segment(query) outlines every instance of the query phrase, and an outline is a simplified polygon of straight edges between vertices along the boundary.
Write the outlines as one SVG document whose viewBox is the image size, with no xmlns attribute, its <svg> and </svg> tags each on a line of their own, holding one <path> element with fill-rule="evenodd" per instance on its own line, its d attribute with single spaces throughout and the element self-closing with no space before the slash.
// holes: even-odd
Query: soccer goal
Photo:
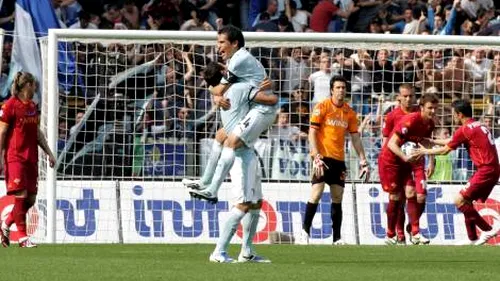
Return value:
<svg viewBox="0 0 500 281">
<path fill-rule="evenodd" d="M 120 30 L 61 30 L 50 30 L 48 38 L 41 42 L 44 82 L 41 125 L 53 150 L 58 152 L 58 168 L 54 170 L 43 167 L 40 172 L 39 217 L 35 238 L 50 243 L 213 243 L 217 239 L 231 202 L 231 181 L 225 182 L 219 195 L 220 201 L 215 205 L 192 199 L 180 182 L 182 178 L 198 178 L 204 170 L 219 123 L 218 115 L 202 78 L 205 65 L 211 61 L 218 61 L 215 32 L 163 32 Z M 303 213 L 311 190 L 307 136 L 310 114 L 315 103 L 329 95 L 329 77 L 342 74 L 348 81 L 348 101 L 357 112 L 364 146 L 372 169 L 372 182 L 364 185 L 357 181 L 358 161 L 347 136 L 345 146 L 348 175 L 343 197 L 342 237 L 348 244 L 382 244 L 385 233 L 385 206 L 387 199 L 378 182 L 377 158 L 381 148 L 381 129 L 384 115 L 398 104 L 397 95 L 399 86 L 405 83 L 415 86 L 416 98 L 426 92 L 434 92 L 440 99 L 435 137 L 445 137 L 455 130 L 449 102 L 458 98 L 470 99 L 474 106 L 475 117 L 482 120 L 499 137 L 497 113 L 500 103 L 500 38 L 455 36 L 285 33 L 245 33 L 246 47 L 262 62 L 274 84 L 274 90 L 280 97 L 280 109 L 275 123 L 254 146 L 260 162 L 265 200 L 257 240 L 261 243 L 292 243 L 294 234 L 300 232 Z M 421 221 L 422 234 L 436 244 L 453 244 L 466 236 L 463 218 L 453 204 L 454 197 L 474 170 L 465 149 L 461 148 L 453 154 L 438 159 L 434 174 L 429 181 L 426 211 Z M 320 202 L 311 232 L 311 244 L 331 244 L 330 196 L 328 187 Z M 499 216 L 500 191 L 495 190 L 487 203 L 478 205 L 482 214 L 490 218 Z"/>
</svg>

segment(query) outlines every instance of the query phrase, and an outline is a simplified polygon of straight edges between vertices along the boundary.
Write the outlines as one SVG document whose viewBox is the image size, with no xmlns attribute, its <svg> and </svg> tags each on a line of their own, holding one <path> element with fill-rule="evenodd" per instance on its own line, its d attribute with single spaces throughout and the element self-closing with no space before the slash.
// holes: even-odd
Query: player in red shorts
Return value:
<svg viewBox="0 0 500 281">
<path fill-rule="evenodd" d="M 412 156 L 431 155 L 444 155 L 464 144 L 467 148 L 472 161 L 477 169 L 467 184 L 459 193 L 455 199 L 455 203 L 458 208 L 464 215 L 466 228 L 469 240 L 464 244 L 477 245 L 482 245 L 499 233 L 500 229 L 500 223 L 495 218 L 493 227 L 484 220 L 473 206 L 473 201 L 483 202 L 486 200 L 498 181 L 500 176 L 500 169 L 498 156 L 491 133 L 484 125 L 472 118 L 472 107 L 469 101 L 461 100 L 457 100 L 452 103 L 454 120 L 462 126 L 456 130 L 451 139 L 445 140 L 431 140 L 435 144 L 444 146 L 431 149 L 420 148 L 414 151 Z M 477 237 L 476 226 L 483 231 L 479 238 Z"/>
<path fill-rule="evenodd" d="M 4 167 L 7 190 L 7 194 L 15 196 L 14 207 L 6 220 L 1 223 L 0 232 L 2 245 L 7 248 L 10 244 L 9 236 L 11 224 L 15 223 L 20 234 L 19 246 L 29 248 L 37 246 L 29 238 L 26 231 L 26 213 L 34 204 L 36 199 L 38 171 L 37 167 L 38 157 L 38 145 L 48 154 L 50 167 L 54 167 L 56 160 L 47 144 L 45 137 L 38 128 L 39 118 L 36 105 L 32 100 L 36 90 L 37 84 L 33 75 L 26 72 L 18 72 L 15 76 L 11 90 L 12 97 L 7 100 L 0 111 L 0 153 L 4 157 L 0 157 L 0 170 Z"/>
<path fill-rule="evenodd" d="M 418 235 L 420 229 L 419 222 L 425 208 L 426 193 L 425 184 L 426 179 L 431 176 L 434 168 L 434 163 L 433 158 L 430 158 L 429 165 L 427 171 L 425 169 L 425 158 L 413 163 L 408 164 L 408 169 L 412 169 L 413 175 L 409 176 L 404 184 L 404 189 L 402 201 L 402 206 L 399 210 L 396 226 L 398 244 L 406 244 L 404 230 L 404 226 L 406 215 L 404 211 L 405 202 L 407 199 L 408 205 L 408 211 L 410 222 L 407 227 L 408 232 L 410 235 L 410 242 L 414 244 L 427 244 L 431 241 L 422 236 Z M 419 110 L 415 103 L 414 87 L 409 84 L 402 84 L 399 88 L 399 94 L 398 99 L 401 104 L 386 115 L 382 131 L 383 139 L 383 144 L 385 144 L 396 125 L 404 116 Z M 412 239 L 415 237 L 420 237 L 420 239 Z"/>
<path fill-rule="evenodd" d="M 408 142 L 420 143 L 431 137 L 433 131 L 435 126 L 433 120 L 439 99 L 434 94 L 424 94 L 420 100 L 420 111 L 408 114 L 396 125 L 391 134 L 389 139 L 384 145 L 379 156 L 379 174 L 383 190 L 389 194 L 389 203 L 387 209 L 387 230 L 385 244 L 392 245 L 399 243 L 396 234 L 396 227 L 398 216 L 404 206 L 404 188 L 406 184 L 412 176 L 412 171 L 407 163 L 415 162 L 419 157 L 411 155 L 405 155 L 400 147 Z M 411 237 L 412 243 L 417 244 L 428 243 L 428 240 L 423 238 L 419 232 Z M 419 218 L 413 215 L 413 219 L 410 215 L 410 223 Z"/>
</svg>

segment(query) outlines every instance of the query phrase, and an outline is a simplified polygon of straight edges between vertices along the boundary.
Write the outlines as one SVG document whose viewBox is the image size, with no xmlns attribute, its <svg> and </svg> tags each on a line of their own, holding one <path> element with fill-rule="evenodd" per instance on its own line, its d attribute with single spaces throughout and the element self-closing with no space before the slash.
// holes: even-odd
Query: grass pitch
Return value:
<svg viewBox="0 0 500 281">
<path fill-rule="evenodd" d="M 500 248 L 491 246 L 478 247 L 426 246 L 389 247 L 383 246 L 316 246 L 258 245 L 256 251 L 272 260 L 272 264 L 216 264 L 208 262 L 209 253 L 213 250 L 214 245 L 160 245 L 156 244 L 126 245 L 113 245 L 71 244 L 69 245 L 41 245 L 35 249 L 20 249 L 15 245 L 6 249 L 0 249 L 1 268 L 0 279 L 17 281 L 28 280 L 44 281 L 67 280 L 191 280 L 269 280 L 273 281 L 284 280 L 361 280 L 365 281 L 380 280 L 416 280 L 420 281 L 435 280 L 457 281 L 462 280 L 500 280 Z M 237 257 L 239 246 L 232 244 L 230 253 L 232 257 Z"/>
</svg>

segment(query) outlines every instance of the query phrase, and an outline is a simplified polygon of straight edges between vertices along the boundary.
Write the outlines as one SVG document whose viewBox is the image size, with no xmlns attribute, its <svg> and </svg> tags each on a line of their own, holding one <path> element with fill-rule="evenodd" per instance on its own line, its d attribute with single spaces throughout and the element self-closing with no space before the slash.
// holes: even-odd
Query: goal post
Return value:
<svg viewBox="0 0 500 281">
<path fill-rule="evenodd" d="M 206 90 L 200 79 L 206 61 L 218 59 L 215 53 L 216 32 L 189 31 L 95 30 L 51 29 L 46 40 L 47 47 L 41 49 L 47 85 L 43 95 L 42 118 L 50 149 L 57 152 L 60 132 L 59 120 L 74 124 L 72 117 L 62 114 L 58 76 L 62 74 L 57 62 L 61 51 L 85 57 L 96 52 L 95 74 L 79 73 L 86 81 L 90 81 L 102 100 L 112 100 L 114 108 L 107 104 L 104 120 L 90 130 L 95 137 L 84 141 L 83 146 L 95 141 L 90 162 L 67 160 L 63 164 L 80 165 L 69 172 L 48 168 L 41 177 L 46 203 L 46 236 L 41 237 L 47 243 L 81 242 L 128 243 L 202 243 L 215 241 L 219 232 L 218 220 L 223 220 L 229 203 L 229 183 L 225 183 L 220 195 L 225 201 L 214 206 L 190 199 L 180 182 L 183 177 L 200 178 L 212 143 L 217 114 L 208 109 L 202 114 L 197 113 L 198 103 L 210 103 L 197 97 L 197 92 Z M 308 82 L 309 75 L 318 70 L 323 53 L 326 49 L 331 71 L 347 76 L 352 93 L 348 98 L 359 112 L 359 122 L 367 126 L 366 143 L 378 136 L 384 114 L 395 104 L 396 85 L 403 83 L 418 84 L 422 92 L 436 91 L 442 104 L 440 123 L 452 131 L 447 105 L 455 93 L 470 94 L 478 111 L 484 113 L 475 117 L 484 117 L 487 107 L 493 107 L 488 116 L 495 114 L 496 92 L 475 89 L 482 83 L 487 87 L 485 78 L 476 78 L 475 73 L 459 76 L 456 71 L 467 71 L 463 61 L 477 49 L 485 49 L 492 68 L 500 46 L 500 37 L 484 37 L 338 33 L 264 33 L 244 32 L 246 46 L 255 50 L 253 54 L 270 64 L 265 66 L 281 95 L 280 105 L 289 117 L 293 115 L 292 92 L 302 89 L 310 99 L 303 101 L 309 113 L 315 91 L 314 82 Z M 260 242 L 273 243 L 271 232 L 294 234 L 300 226 L 301 215 L 310 192 L 308 148 L 305 138 L 288 127 L 269 131 L 256 148 L 264 170 L 263 189 L 268 202 L 264 208 L 265 225 L 260 227 Z M 350 243 L 381 244 L 380 236 L 385 226 L 385 197 L 378 183 L 378 175 L 372 184 L 361 184 L 357 179 L 357 156 L 347 144 L 348 183 L 344 195 L 344 231 Z M 465 229 L 455 211 L 449 211 L 453 206 L 451 197 L 472 171 L 466 162 L 462 178 L 431 182 L 430 214 L 423 225 L 438 244 L 449 244 L 465 235 Z M 387 49 L 391 66 L 399 57 L 399 53 L 408 50 L 412 53 L 410 60 L 416 59 L 417 52 L 439 50 L 443 59 L 438 62 L 420 53 L 411 78 L 395 78 L 396 73 L 403 77 L 407 71 L 394 69 L 391 80 L 384 80 L 384 69 L 374 67 L 379 51 Z M 326 196 L 321 201 L 313 226 L 313 242 L 324 244 L 331 240 L 331 226 L 328 222 L 330 205 Z M 169 79 L 169 74 L 184 80 L 192 71 L 192 82 L 172 82 L 176 88 L 172 97 L 157 101 L 158 87 L 148 88 L 147 79 Z M 291 68 L 281 54 L 288 51 L 287 60 L 297 48 L 302 50 L 300 56 L 305 68 L 298 71 L 299 83 L 291 83 Z M 485 215 L 497 216 L 500 208 L 494 201 L 483 207 Z M 185 106 L 194 117 L 188 123 L 177 123 Z M 74 237 L 61 227 L 69 215 L 74 225 Z M 296 126 L 305 134 L 309 119 L 301 119 L 297 112 Z M 467 55 L 458 55 L 462 67 L 446 66 L 459 51 Z M 160 124 L 148 119 L 159 112 L 165 122 Z M 375 154 L 381 148 L 375 145 L 366 152 Z M 87 44 L 78 55 L 76 43 Z M 70 47 L 60 50 L 60 42 L 67 42 Z M 111 134 L 98 134 L 99 130 L 113 130 Z M 87 207 L 93 211 L 82 214 L 76 214 Z M 155 135 L 166 135 L 160 144 Z M 107 89 L 113 77 L 115 89 Z M 118 82 L 124 75 L 131 78 L 125 82 Z M 189 53 L 191 60 L 185 60 L 182 53 Z M 492 74 L 500 76 L 500 55 L 497 73 Z M 83 102 L 89 107 L 93 97 Z M 500 201 L 500 194 L 494 193 L 493 198 Z M 98 189 L 92 186 L 93 182 L 100 182 Z M 148 129 L 138 127 L 149 122 Z M 95 67 L 84 63 L 81 68 Z M 60 201 L 60 190 L 66 198 Z M 83 226 L 92 227 L 92 231 L 86 231 Z M 155 62 L 160 56 L 163 65 Z M 65 204 L 73 209 L 63 210 Z M 185 131 L 177 129 L 182 124 Z M 493 130 L 499 126 L 493 122 Z M 361 87 L 354 92 L 355 85 Z M 448 190 L 440 187 L 451 186 Z"/>
</svg>

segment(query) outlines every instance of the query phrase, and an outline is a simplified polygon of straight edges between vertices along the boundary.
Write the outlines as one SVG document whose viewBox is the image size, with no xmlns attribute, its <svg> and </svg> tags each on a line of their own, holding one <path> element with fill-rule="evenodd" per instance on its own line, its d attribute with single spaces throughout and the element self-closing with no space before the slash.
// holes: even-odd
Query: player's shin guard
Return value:
<svg viewBox="0 0 500 281">
<path fill-rule="evenodd" d="M 12 211 L 15 224 L 16 224 L 17 230 L 19 234 L 19 237 L 25 237 L 27 236 L 26 227 L 26 215 L 27 211 L 26 204 L 25 205 L 26 198 L 22 198 L 16 197 L 14 207 Z"/>
<path fill-rule="evenodd" d="M 331 206 L 331 214 L 333 233 L 333 242 L 334 242 L 341 239 L 341 235 L 342 215 L 343 217 L 342 210 L 342 204 L 340 203 L 332 203 Z"/>
<path fill-rule="evenodd" d="M 206 191 L 210 192 L 213 195 L 217 195 L 219 189 L 222 183 L 227 176 L 234 162 L 235 156 L 235 152 L 232 148 L 224 147 L 222 150 L 220 158 L 216 167 L 212 181 L 208 187 L 207 187 Z"/>
<path fill-rule="evenodd" d="M 304 217 L 303 226 L 303 230 L 304 230 L 309 234 L 310 234 L 310 230 L 312 223 L 314 217 L 316 213 L 318 205 L 318 203 L 313 203 L 307 202 L 306 209 Z"/>
<path fill-rule="evenodd" d="M 419 233 L 420 232 L 419 225 L 420 214 L 419 205 L 415 196 L 407 199 L 407 203 L 408 209 L 407 207 L 408 212 L 409 220 L 411 227 L 411 235 L 415 235 Z"/>
<path fill-rule="evenodd" d="M 221 234 L 219 238 L 214 252 L 218 253 L 227 252 L 228 246 L 231 240 L 235 233 L 240 222 L 246 213 L 235 207 L 231 209 L 230 215 L 225 224 L 222 230 Z"/>
<path fill-rule="evenodd" d="M 402 206 L 402 202 L 401 201 L 389 200 L 389 204 L 388 202 L 386 213 L 387 211 L 387 237 L 394 237 L 395 235 L 395 231 L 398 215 L 399 210 Z"/>
<path fill-rule="evenodd" d="M 490 231 L 492 228 L 481 216 L 474 207 L 470 204 L 464 204 L 458 208 L 464 215 L 466 219 L 466 220 L 470 220 L 470 222 L 472 222 L 483 231 Z"/>
<path fill-rule="evenodd" d="M 246 216 L 242 220 L 243 231 L 242 244 L 242 250 L 243 256 L 248 256 L 254 254 L 253 245 L 253 239 L 256 233 L 258 224 L 259 223 L 260 213 L 261 209 L 250 209 Z"/>
<path fill-rule="evenodd" d="M 201 184 L 207 186 L 210 184 L 215 173 L 215 170 L 223 148 L 222 144 L 214 140 L 211 149 L 208 161 L 202 176 L 200 180 Z"/>
</svg>

